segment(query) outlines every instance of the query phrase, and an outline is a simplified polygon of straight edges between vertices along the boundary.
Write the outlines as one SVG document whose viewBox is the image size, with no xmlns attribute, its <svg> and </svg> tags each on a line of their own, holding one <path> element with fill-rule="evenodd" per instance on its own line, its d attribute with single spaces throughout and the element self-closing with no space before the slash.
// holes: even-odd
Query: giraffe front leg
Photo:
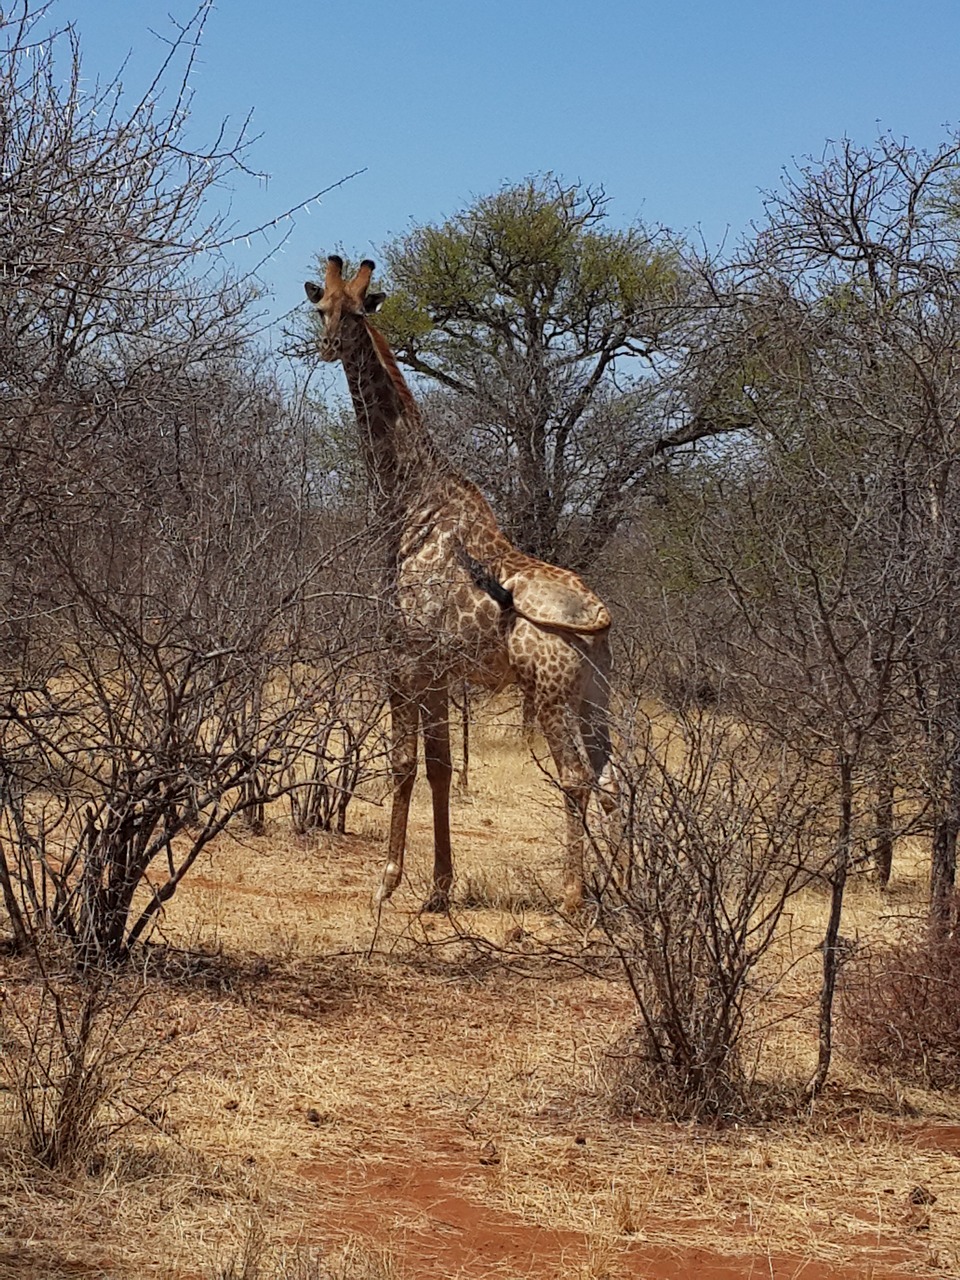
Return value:
<svg viewBox="0 0 960 1280">
<path fill-rule="evenodd" d="M 417 734 L 419 710 L 416 702 L 400 694 L 391 694 L 391 739 L 390 758 L 393 787 L 387 861 L 374 897 L 374 904 L 377 908 L 390 897 L 401 882 L 409 809 L 417 768 Z"/>
<path fill-rule="evenodd" d="M 444 912 L 448 910 L 453 877 L 449 811 L 449 801 L 453 769 L 451 755 L 449 732 L 449 706 L 448 689 L 444 687 L 429 691 L 423 702 L 423 722 L 425 767 L 431 791 L 434 827 L 434 863 L 432 892 L 422 907 L 425 912 Z"/>
</svg>

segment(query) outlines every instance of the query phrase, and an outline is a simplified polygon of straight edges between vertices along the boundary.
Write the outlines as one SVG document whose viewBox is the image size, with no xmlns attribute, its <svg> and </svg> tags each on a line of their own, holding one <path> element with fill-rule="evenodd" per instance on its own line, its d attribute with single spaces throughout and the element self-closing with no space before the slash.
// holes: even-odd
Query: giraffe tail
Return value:
<svg viewBox="0 0 960 1280">
<path fill-rule="evenodd" d="M 616 795 L 617 783 L 612 761 L 612 746 L 610 726 L 610 654 L 608 638 L 605 634 L 596 639 L 586 660 L 585 682 L 580 712 L 581 729 L 594 778 L 602 797 Z"/>
<path fill-rule="evenodd" d="M 504 611 L 514 609 L 514 594 L 503 585 L 488 568 L 469 554 L 461 543 L 457 543 L 456 555 L 459 562 L 467 572 L 476 587 L 490 596 Z"/>
</svg>

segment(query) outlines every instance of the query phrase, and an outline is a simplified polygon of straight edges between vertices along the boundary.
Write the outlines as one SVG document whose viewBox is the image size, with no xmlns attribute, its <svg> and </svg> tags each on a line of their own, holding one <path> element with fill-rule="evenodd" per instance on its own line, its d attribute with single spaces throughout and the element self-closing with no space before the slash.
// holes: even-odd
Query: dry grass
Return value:
<svg viewBox="0 0 960 1280">
<path fill-rule="evenodd" d="M 591 938 L 583 937 L 580 968 L 542 959 L 542 946 L 574 948 L 575 940 L 545 908 L 538 887 L 555 888 L 561 860 L 559 806 L 520 740 L 492 722 L 475 735 L 470 795 L 455 800 L 458 883 L 464 893 L 455 921 L 417 915 L 430 870 L 430 817 L 425 787 L 415 797 L 406 883 L 376 923 L 368 905 L 383 854 L 386 811 L 373 800 L 350 811 L 351 836 L 295 838 L 279 809 L 261 836 L 227 835 L 206 855 L 169 906 L 152 960 L 144 1018 L 158 1030 L 151 1070 L 177 1078 L 162 1112 L 122 1131 L 88 1171 L 69 1180 L 39 1172 L 9 1147 L 0 1167 L 0 1277 L 188 1277 L 194 1280 L 402 1280 L 426 1277 L 773 1275 L 805 1277 L 957 1274 L 960 1258 L 960 1102 L 952 1095 L 900 1090 L 839 1061 L 833 1087 L 814 1115 L 717 1130 L 617 1119 L 609 1106 L 610 1049 L 630 1025 L 631 1002 L 613 972 L 590 964 Z M 787 981 L 762 1008 L 768 1024 L 758 1072 L 786 1091 L 808 1076 L 816 1050 L 811 1006 L 826 899 L 812 892 L 797 900 L 776 957 L 791 966 Z M 856 885 L 843 933 L 862 942 L 894 935 L 899 918 L 915 912 L 922 892 L 917 862 L 901 856 L 891 894 Z M 507 955 L 481 944 L 511 940 Z"/>
</svg>

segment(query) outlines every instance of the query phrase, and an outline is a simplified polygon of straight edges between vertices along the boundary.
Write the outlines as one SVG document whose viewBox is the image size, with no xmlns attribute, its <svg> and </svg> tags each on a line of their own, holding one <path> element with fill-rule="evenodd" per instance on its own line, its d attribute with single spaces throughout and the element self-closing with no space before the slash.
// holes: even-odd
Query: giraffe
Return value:
<svg viewBox="0 0 960 1280">
<path fill-rule="evenodd" d="M 562 900 L 565 911 L 575 911 L 583 900 L 585 819 L 588 800 L 595 789 L 608 810 L 615 804 L 608 716 L 610 614 L 604 604 L 572 571 L 542 562 L 516 549 L 500 529 L 487 499 L 444 457 L 430 434 L 384 335 L 368 320 L 385 298 L 369 290 L 375 263 L 364 259 L 352 279 L 343 279 L 343 260 L 333 254 L 327 260 L 323 287 L 308 281 L 304 290 L 322 320 L 318 354 L 326 362 L 342 361 L 356 414 L 365 469 L 376 502 L 388 616 L 392 797 L 387 859 L 373 902 L 379 907 L 401 883 L 410 800 L 417 769 L 418 728 L 422 728 L 426 774 L 431 791 L 434 829 L 433 887 L 423 910 L 447 910 L 453 878 L 449 807 L 452 771 L 448 714 L 450 681 L 464 679 L 493 691 L 516 682 L 553 756 L 567 814 Z"/>
</svg>

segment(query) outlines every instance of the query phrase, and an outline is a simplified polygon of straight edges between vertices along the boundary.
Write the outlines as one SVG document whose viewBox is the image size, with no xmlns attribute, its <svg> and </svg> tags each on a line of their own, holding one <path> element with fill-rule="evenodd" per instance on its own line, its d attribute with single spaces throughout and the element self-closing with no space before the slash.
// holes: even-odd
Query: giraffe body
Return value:
<svg viewBox="0 0 960 1280">
<path fill-rule="evenodd" d="M 602 602 L 572 571 L 544 563 L 518 550 L 507 540 L 482 492 L 440 456 L 385 339 L 366 317 L 383 298 L 367 294 L 374 264 L 365 261 L 352 281 L 343 281 L 341 260 L 329 258 L 324 289 L 308 283 L 305 290 L 323 319 L 321 357 L 343 362 L 355 409 L 366 470 L 378 508 L 390 653 L 391 765 L 394 786 L 387 862 L 375 899 L 382 903 L 401 881 L 410 798 L 416 773 L 418 729 L 423 732 L 425 765 L 433 802 L 435 859 L 430 909 L 446 908 L 453 877 L 449 825 L 449 796 L 452 773 L 448 719 L 449 685 L 464 680 L 494 691 L 517 682 L 552 753 L 567 806 L 564 906 L 573 910 L 582 899 L 584 819 L 590 792 L 596 788 L 607 807 L 613 803 L 607 718 L 610 616 Z"/>
</svg>

